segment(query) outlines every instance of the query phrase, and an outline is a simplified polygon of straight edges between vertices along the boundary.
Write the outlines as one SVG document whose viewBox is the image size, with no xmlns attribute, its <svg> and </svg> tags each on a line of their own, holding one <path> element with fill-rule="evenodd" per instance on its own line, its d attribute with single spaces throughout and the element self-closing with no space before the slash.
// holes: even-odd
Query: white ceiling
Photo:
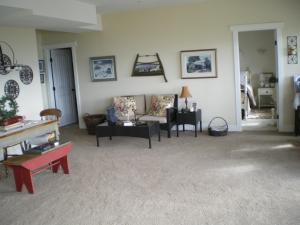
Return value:
<svg viewBox="0 0 300 225">
<path fill-rule="evenodd" d="M 140 9 L 149 8 L 153 8 L 162 6 L 173 5 L 187 4 L 194 3 L 199 3 L 204 2 L 209 0 L 76 0 L 83 2 L 92 4 L 97 6 L 97 12 L 102 14 L 120 11 L 136 10 Z"/>
<path fill-rule="evenodd" d="M 27 27 L 45 30 L 69 32 L 102 31 L 102 23 L 101 14 L 123 11 L 138 10 L 148 8 L 154 8 L 164 6 L 185 4 L 198 3 L 209 1 L 210 0 L 21 0 L 0 0 L 0 26 L 15 27 Z M 97 15 L 98 12 L 101 15 Z"/>
</svg>

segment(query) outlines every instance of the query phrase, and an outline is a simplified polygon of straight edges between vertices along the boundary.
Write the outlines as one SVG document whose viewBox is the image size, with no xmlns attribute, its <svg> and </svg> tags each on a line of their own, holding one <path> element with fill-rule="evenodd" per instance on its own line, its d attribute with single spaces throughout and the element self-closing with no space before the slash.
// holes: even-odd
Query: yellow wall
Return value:
<svg viewBox="0 0 300 225">
<path fill-rule="evenodd" d="M 290 77 L 295 73 L 300 72 L 300 65 L 286 65 L 286 35 L 300 35 L 300 2 L 296 0 L 253 0 L 249 1 L 243 0 L 211 0 L 200 4 L 152 9 L 138 11 L 109 14 L 102 17 L 104 30 L 99 32 L 76 34 L 71 34 L 52 32 L 41 32 L 42 40 L 42 45 L 62 43 L 73 41 L 78 42 L 77 57 L 82 105 L 82 112 L 94 113 L 105 111 L 113 96 L 135 94 L 179 93 L 182 85 L 188 85 L 193 96 L 190 102 L 197 102 L 199 107 L 203 109 L 204 123 L 208 123 L 211 118 L 218 115 L 227 119 L 232 126 L 236 125 L 235 110 L 235 96 L 232 33 L 229 26 L 235 25 L 274 22 L 284 22 L 283 32 L 284 48 L 283 52 L 285 77 L 284 82 L 285 91 L 284 98 L 284 124 L 291 129 L 293 123 L 292 98 L 293 94 Z M 180 50 L 217 48 L 218 74 L 218 79 L 204 79 L 182 80 L 180 69 Z M 162 60 L 169 83 L 164 83 L 163 77 L 131 77 L 131 73 L 136 54 L 150 54 L 158 52 Z M 91 82 L 89 70 L 89 57 L 115 55 L 117 68 L 118 82 Z"/>
<path fill-rule="evenodd" d="M 33 80 L 31 84 L 27 85 L 22 83 L 19 76 L 19 72 L 15 70 L 6 75 L 0 75 L 0 96 L 4 95 L 4 86 L 7 80 L 13 79 L 19 83 L 20 93 L 16 100 L 19 106 L 19 111 L 18 115 L 26 116 L 26 119 L 40 119 L 39 114 L 43 107 L 42 106 L 43 101 L 42 100 L 41 93 L 40 76 L 38 70 L 38 59 L 37 55 L 36 34 L 34 29 L 8 28 L 4 28 L 0 27 L 0 41 L 5 41 L 9 43 L 12 47 L 15 53 L 15 56 L 19 64 L 23 64 L 28 65 L 32 68 L 33 72 Z M 8 53 L 5 50 L 4 53 Z"/>
</svg>

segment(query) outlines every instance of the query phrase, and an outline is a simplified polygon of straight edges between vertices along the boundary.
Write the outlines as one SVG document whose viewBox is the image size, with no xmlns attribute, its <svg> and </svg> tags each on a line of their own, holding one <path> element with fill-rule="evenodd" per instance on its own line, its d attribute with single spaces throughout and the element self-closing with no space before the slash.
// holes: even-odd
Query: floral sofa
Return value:
<svg viewBox="0 0 300 225">
<path fill-rule="evenodd" d="M 171 128 L 177 124 L 178 102 L 178 95 L 177 94 L 167 95 L 151 95 L 148 108 L 146 103 L 147 95 L 118 96 L 113 98 L 113 104 L 118 120 L 124 121 L 128 120 L 151 121 L 159 121 L 161 130 L 167 130 L 169 139 L 171 136 Z"/>
</svg>

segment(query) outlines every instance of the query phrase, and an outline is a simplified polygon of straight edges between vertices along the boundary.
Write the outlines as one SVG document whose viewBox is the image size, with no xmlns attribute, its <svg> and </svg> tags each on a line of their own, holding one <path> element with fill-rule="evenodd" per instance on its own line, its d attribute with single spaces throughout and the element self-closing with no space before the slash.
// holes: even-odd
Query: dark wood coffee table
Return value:
<svg viewBox="0 0 300 225">
<path fill-rule="evenodd" d="M 150 121 L 152 122 L 148 122 L 136 123 L 138 124 L 132 126 L 114 125 L 100 124 L 96 126 L 96 135 L 97 145 L 99 148 L 99 138 L 102 137 L 109 137 L 111 141 L 113 136 L 122 136 L 137 137 L 144 138 L 149 140 L 149 148 L 150 150 L 152 146 L 151 143 L 151 137 L 155 134 L 159 135 L 158 136 L 158 141 L 160 141 L 160 129 L 159 122 L 155 121 Z"/>
</svg>

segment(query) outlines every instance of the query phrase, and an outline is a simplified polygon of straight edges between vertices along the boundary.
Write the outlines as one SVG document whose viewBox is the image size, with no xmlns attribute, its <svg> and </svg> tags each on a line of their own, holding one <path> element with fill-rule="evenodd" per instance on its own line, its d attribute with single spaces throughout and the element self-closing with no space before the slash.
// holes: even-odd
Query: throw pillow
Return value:
<svg viewBox="0 0 300 225">
<path fill-rule="evenodd" d="M 152 96 L 151 99 L 151 103 L 149 113 L 149 115 L 156 116 L 160 116 L 165 117 L 166 115 L 166 109 L 174 106 L 174 102 L 175 96 L 173 95 L 159 95 L 157 96 Z"/>
<path fill-rule="evenodd" d="M 136 108 L 136 103 L 134 97 L 129 96 L 127 97 L 114 97 L 114 106 L 116 111 L 116 115 L 119 120 L 121 120 L 134 119 Z"/>
</svg>

